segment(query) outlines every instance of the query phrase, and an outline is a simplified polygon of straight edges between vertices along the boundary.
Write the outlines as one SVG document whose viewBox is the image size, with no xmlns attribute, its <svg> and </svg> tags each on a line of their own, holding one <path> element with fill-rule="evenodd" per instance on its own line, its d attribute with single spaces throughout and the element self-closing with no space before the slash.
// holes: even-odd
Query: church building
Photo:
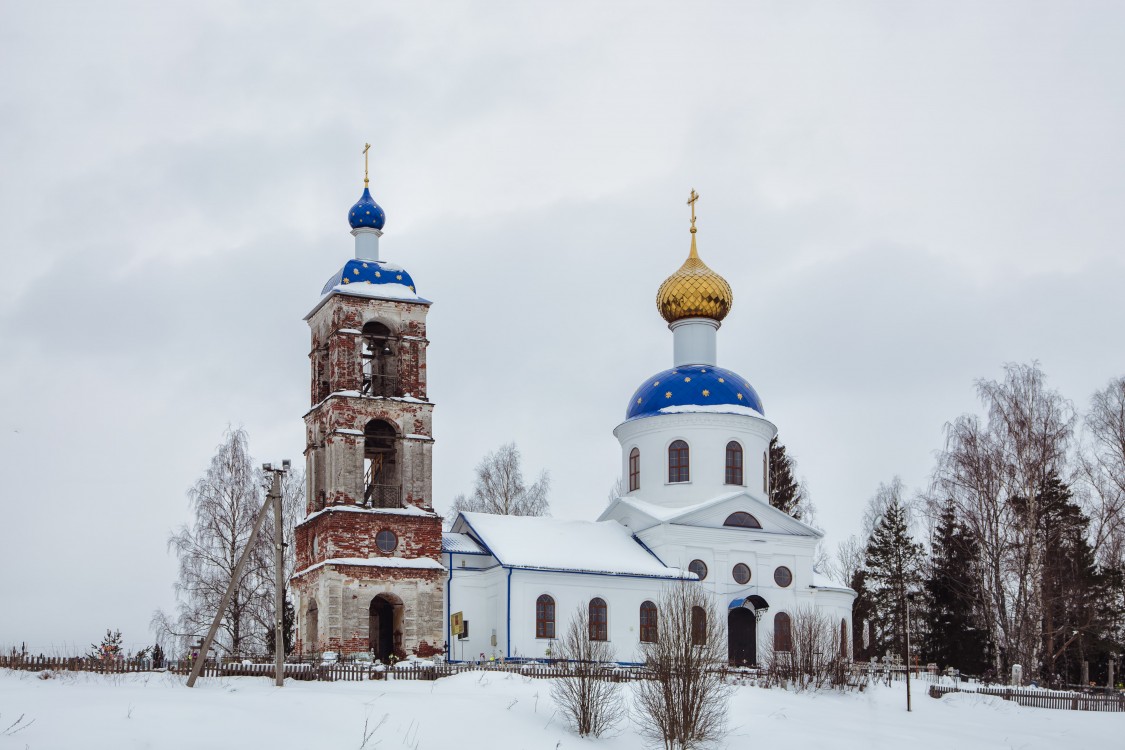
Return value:
<svg viewBox="0 0 1125 750">
<path fill-rule="evenodd" d="M 578 609 L 588 612 L 591 638 L 610 641 L 620 662 L 642 662 L 641 643 L 658 638 L 661 592 L 669 585 L 701 585 L 725 617 L 731 663 L 756 664 L 772 644 L 785 650 L 794 613 L 813 609 L 838 622 L 841 654 L 849 653 L 853 590 L 828 582 L 812 567 L 820 531 L 768 505 L 768 446 L 777 431 L 748 380 L 717 364 L 717 333 L 734 300 L 730 284 L 701 261 L 696 244 L 695 191 L 691 195 L 690 251 L 682 266 L 658 288 L 657 307 L 672 333 L 672 366 L 645 379 L 629 399 L 623 420 L 613 431 L 621 446 L 620 492 L 596 521 L 459 513 L 445 534 L 433 508 L 431 404 L 425 388 L 426 315 L 430 302 L 419 295 L 407 271 L 378 257 L 385 214 L 371 197 L 366 180 L 363 195 L 349 213 L 356 254 L 324 286 L 320 300 L 306 318 L 311 328 L 312 408 L 306 413 L 308 514 L 297 530 L 298 648 L 304 651 L 372 652 L 379 659 L 444 652 L 450 660 L 546 658 Z M 465 627 L 456 635 L 449 620 L 455 612 Z"/>
</svg>

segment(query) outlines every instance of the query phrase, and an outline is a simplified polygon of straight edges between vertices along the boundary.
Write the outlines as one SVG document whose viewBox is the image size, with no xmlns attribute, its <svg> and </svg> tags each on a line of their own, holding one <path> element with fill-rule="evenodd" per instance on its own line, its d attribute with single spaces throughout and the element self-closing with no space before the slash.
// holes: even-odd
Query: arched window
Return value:
<svg viewBox="0 0 1125 750">
<path fill-rule="evenodd" d="M 778 612 L 774 618 L 774 650 L 780 652 L 788 652 L 792 650 L 791 620 L 789 615 L 784 612 Z"/>
<path fill-rule="evenodd" d="M 657 642 L 658 637 L 657 620 L 658 615 L 656 605 L 650 601 L 644 601 L 640 607 L 640 642 L 653 643 Z"/>
<path fill-rule="evenodd" d="M 630 451 L 629 458 L 629 491 L 632 492 L 638 490 L 640 485 L 639 481 L 640 473 L 639 449 L 635 447 Z"/>
<path fill-rule="evenodd" d="M 769 454 L 767 450 L 766 452 L 763 452 L 763 491 L 768 497 L 770 489 L 769 482 Z"/>
<path fill-rule="evenodd" d="M 691 612 L 691 629 L 692 645 L 699 646 L 706 644 L 707 630 L 706 617 L 706 613 L 702 607 L 698 606 L 693 606 Z"/>
<path fill-rule="evenodd" d="M 849 651 L 848 644 L 848 631 L 846 619 L 841 619 L 840 626 L 840 657 L 847 660 Z"/>
<path fill-rule="evenodd" d="M 310 600 L 306 611 L 305 626 L 305 637 L 303 647 L 311 653 L 319 650 L 318 645 L 319 636 L 318 629 L 318 607 L 315 599 Z"/>
<path fill-rule="evenodd" d="M 668 483 L 690 482 L 689 461 L 689 446 L 684 440 L 676 440 L 668 447 Z"/>
<path fill-rule="evenodd" d="M 589 634 L 590 640 L 597 641 L 608 641 L 607 604 L 602 598 L 593 598 L 589 604 Z"/>
<path fill-rule="evenodd" d="M 743 485 L 743 450 L 740 444 L 735 441 L 730 441 L 726 447 L 726 460 L 725 483 L 732 485 Z"/>
<path fill-rule="evenodd" d="M 366 424 L 364 430 L 364 505 L 379 508 L 395 508 L 402 507 L 401 496 L 401 488 L 397 481 L 398 474 L 397 463 L 397 431 L 394 425 L 380 419 L 373 419 Z"/>
<path fill-rule="evenodd" d="M 554 639 L 555 635 L 555 601 L 551 596 L 544 594 L 539 596 L 536 602 L 536 638 Z"/>
<path fill-rule="evenodd" d="M 398 375 L 397 361 L 394 349 L 397 343 L 389 328 L 382 323 L 371 321 L 364 324 L 362 331 L 362 344 L 360 352 L 361 364 L 361 394 L 377 396 L 402 396 Z"/>
<path fill-rule="evenodd" d="M 731 527 L 756 528 L 761 530 L 762 527 L 759 521 L 749 513 L 740 511 L 732 514 L 726 518 L 723 525 Z"/>
</svg>

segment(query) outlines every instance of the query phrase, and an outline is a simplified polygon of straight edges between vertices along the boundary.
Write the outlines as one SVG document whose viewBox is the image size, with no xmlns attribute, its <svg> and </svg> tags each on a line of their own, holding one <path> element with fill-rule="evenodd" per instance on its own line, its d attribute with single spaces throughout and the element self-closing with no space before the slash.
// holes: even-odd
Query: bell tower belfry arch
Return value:
<svg viewBox="0 0 1125 750">
<path fill-rule="evenodd" d="M 292 579 L 299 598 L 298 647 L 307 654 L 327 650 L 342 652 L 389 651 L 429 655 L 441 649 L 443 628 L 441 542 L 441 519 L 432 509 L 432 403 L 428 398 L 426 376 L 426 319 L 431 302 L 417 294 L 414 280 L 403 267 L 380 258 L 379 246 L 386 215 L 370 194 L 365 163 L 365 188 L 348 215 L 356 253 L 323 287 L 320 300 L 305 318 L 310 328 L 311 408 L 305 413 L 307 502 L 306 517 L 297 527 L 296 572 Z M 374 599 L 398 601 L 394 632 L 371 632 L 371 609 Z"/>
</svg>

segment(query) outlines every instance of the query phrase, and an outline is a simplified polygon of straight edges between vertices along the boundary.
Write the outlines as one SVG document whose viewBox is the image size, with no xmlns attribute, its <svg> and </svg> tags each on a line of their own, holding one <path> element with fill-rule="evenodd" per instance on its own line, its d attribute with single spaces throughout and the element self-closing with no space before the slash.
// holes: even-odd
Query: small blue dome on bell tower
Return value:
<svg viewBox="0 0 1125 750">
<path fill-rule="evenodd" d="M 373 199 L 367 187 L 365 187 L 361 197 L 358 202 L 353 205 L 349 212 L 349 222 L 352 229 L 365 228 L 371 228 L 382 230 L 385 223 L 385 212 Z"/>
</svg>

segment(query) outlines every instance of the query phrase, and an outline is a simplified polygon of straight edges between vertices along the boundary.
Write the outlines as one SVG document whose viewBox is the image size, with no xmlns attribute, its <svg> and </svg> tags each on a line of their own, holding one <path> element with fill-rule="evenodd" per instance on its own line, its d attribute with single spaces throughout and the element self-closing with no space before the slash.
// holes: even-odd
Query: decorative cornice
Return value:
<svg viewBox="0 0 1125 750">
<path fill-rule="evenodd" d="M 620 424 L 612 432 L 619 440 L 626 435 L 632 438 L 656 432 L 666 431 L 672 428 L 697 426 L 734 427 L 768 439 L 773 437 L 777 430 L 776 425 L 767 419 L 743 414 L 709 413 L 704 412 L 683 412 L 671 414 L 660 414 L 626 421 Z"/>
</svg>

